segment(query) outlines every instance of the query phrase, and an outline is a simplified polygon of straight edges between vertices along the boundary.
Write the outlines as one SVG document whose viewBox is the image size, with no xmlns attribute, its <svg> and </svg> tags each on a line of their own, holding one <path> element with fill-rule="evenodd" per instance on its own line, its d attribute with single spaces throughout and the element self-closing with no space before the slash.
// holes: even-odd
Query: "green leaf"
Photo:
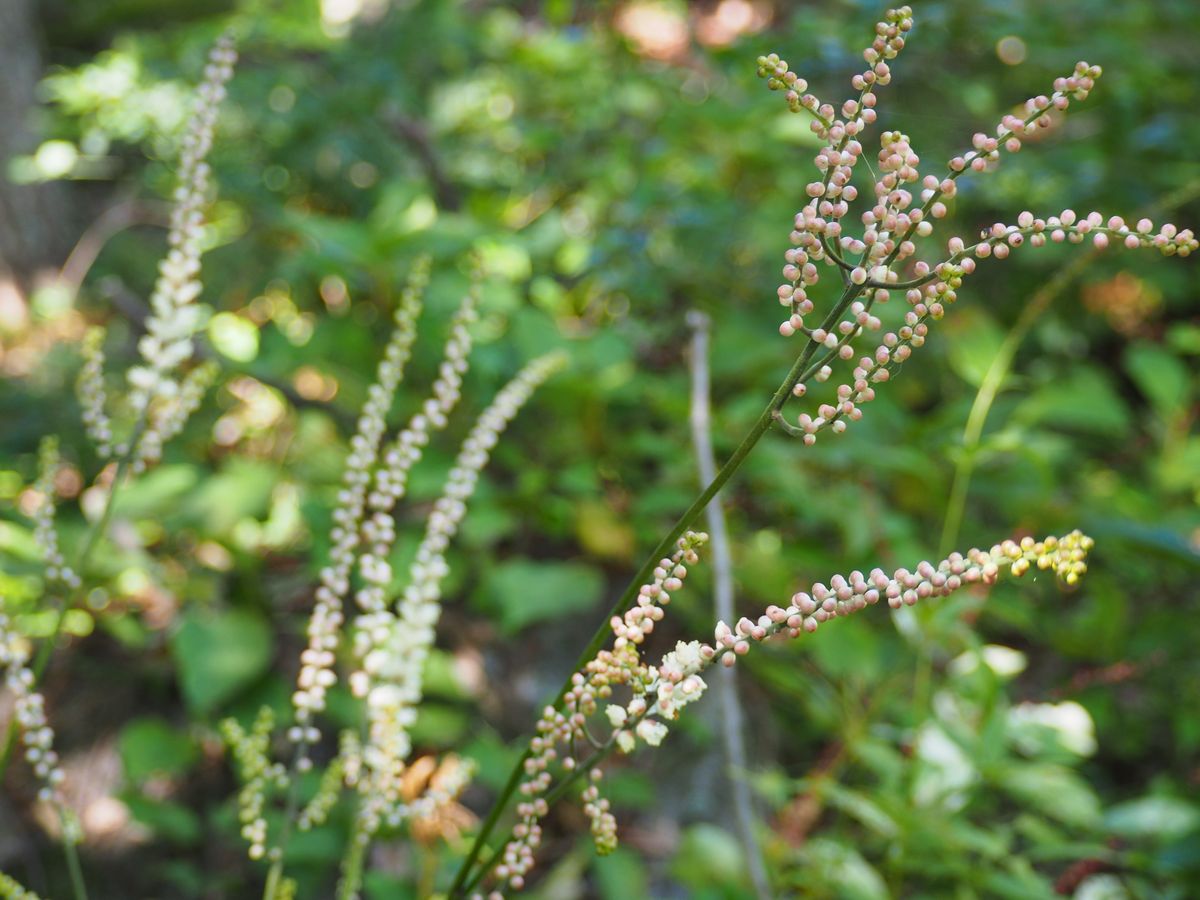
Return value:
<svg viewBox="0 0 1200 900">
<path fill-rule="evenodd" d="M 645 863 L 634 853 L 619 846 L 615 851 L 604 856 L 595 856 L 593 867 L 602 897 L 617 900 L 625 898 L 650 896 Z"/>
<path fill-rule="evenodd" d="M 1167 418 L 1186 409 L 1190 399 L 1190 383 L 1187 369 L 1177 357 L 1156 345 L 1143 342 L 1131 346 L 1126 352 L 1124 358 L 1125 368 L 1140 390 L 1150 401 L 1160 415 Z"/>
<path fill-rule="evenodd" d="M 1165 796 L 1148 796 L 1121 804 L 1110 809 L 1105 816 L 1105 825 L 1119 835 L 1131 838 L 1147 838 L 1165 840 L 1178 838 L 1200 828 L 1200 807 L 1181 799 Z"/>
<path fill-rule="evenodd" d="M 281 473 L 278 467 L 261 461 L 243 458 L 232 458 L 222 471 L 209 477 L 192 497 L 189 506 L 189 512 L 201 520 L 207 533 L 217 536 L 227 535 L 239 521 L 247 517 L 262 517 L 267 514 L 272 493 Z"/>
<path fill-rule="evenodd" d="M 595 569 L 578 563 L 546 563 L 525 559 L 517 559 L 499 564 L 489 573 L 482 588 L 481 599 L 485 606 L 497 610 L 502 629 L 509 635 L 539 621 L 557 619 L 590 609 L 600 597 L 604 581 Z"/>
<path fill-rule="evenodd" d="M 1041 423 L 1104 436 L 1123 436 L 1129 431 L 1131 420 L 1127 407 L 1106 376 L 1095 367 L 1077 367 L 1064 376 L 1042 387 L 1022 403 L 1017 417 L 1026 424 Z"/>
<path fill-rule="evenodd" d="M 1090 827 L 1100 823 L 1100 804 L 1090 786 L 1072 770 L 1057 765 L 1021 763 L 1007 767 L 1000 772 L 998 779 L 1000 786 L 1018 800 L 1054 819 L 1075 826 Z"/>
<path fill-rule="evenodd" d="M 816 839 L 809 842 L 804 852 L 808 865 L 815 869 L 823 883 L 835 890 L 831 894 L 846 900 L 885 900 L 890 896 L 884 881 L 877 871 L 855 849 L 829 839 Z"/>
<path fill-rule="evenodd" d="M 188 705 L 200 715 L 211 713 L 259 678 L 268 669 L 272 656 L 272 630 L 262 617 L 247 611 L 231 610 L 223 613 L 189 612 L 173 637 L 172 648 L 178 671 L 181 690 Z"/>
<path fill-rule="evenodd" d="M 683 882 L 696 890 L 716 884 L 738 884 L 745 878 L 745 867 L 742 849 L 733 835 L 718 826 L 705 823 L 692 826 L 685 833 L 672 864 L 673 874 Z"/>
<path fill-rule="evenodd" d="M 951 333 L 947 345 L 950 363 L 956 374 L 978 389 L 1005 339 L 1003 334 L 990 317 L 977 308 L 956 310 L 954 316 L 948 316 L 946 324 L 950 326 Z"/>
<path fill-rule="evenodd" d="M 878 804 L 863 793 L 844 787 L 832 780 L 821 781 L 819 792 L 829 805 L 838 809 L 855 819 L 868 829 L 884 837 L 890 838 L 898 835 L 900 829 L 895 820 L 882 809 Z"/>
<path fill-rule="evenodd" d="M 198 756 L 197 748 L 191 739 L 174 728 L 165 720 L 152 717 L 135 719 L 123 728 L 118 739 L 118 750 L 124 767 L 126 778 L 133 783 L 139 783 L 156 776 L 177 776 L 189 770 Z"/>
<path fill-rule="evenodd" d="M 169 801 L 158 801 L 139 795 L 129 795 L 122 798 L 134 819 L 152 830 L 156 835 L 174 843 L 182 845 L 191 845 L 198 842 L 202 833 L 202 828 L 199 818 L 192 810 L 181 804 Z"/>
</svg>

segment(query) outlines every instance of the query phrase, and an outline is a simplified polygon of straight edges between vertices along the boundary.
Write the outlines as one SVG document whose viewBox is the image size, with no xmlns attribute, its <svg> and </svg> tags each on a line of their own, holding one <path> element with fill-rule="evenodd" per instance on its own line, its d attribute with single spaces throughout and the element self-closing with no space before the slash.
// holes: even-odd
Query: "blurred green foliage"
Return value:
<svg viewBox="0 0 1200 900">
<path fill-rule="evenodd" d="M 68 177 L 82 211 L 136 203 L 139 225 L 110 234 L 73 303 L 43 291 L 5 335 L 0 487 L 0 587 L 32 636 L 49 632 L 36 609 L 41 584 L 20 499 L 32 479 L 37 438 L 57 431 L 82 477 L 60 517 L 68 549 L 83 532 L 97 462 L 85 452 L 72 393 L 79 319 L 107 322 L 110 354 L 122 368 L 134 352 L 128 298 L 145 296 L 162 243 L 161 212 L 188 93 L 209 42 L 232 18 L 243 52 L 212 160 L 219 189 L 206 265 L 207 336 L 226 377 L 164 462 L 121 497 L 110 547 L 88 575 L 98 586 L 67 632 L 82 636 L 51 670 L 48 701 L 67 753 L 112 743 L 123 771 L 115 785 L 137 837 L 84 852 L 100 896 L 251 896 L 260 874 L 241 856 L 229 774 L 214 749 L 215 720 L 286 705 L 351 418 L 365 395 L 397 288 L 410 261 L 426 250 L 436 259 L 428 309 L 397 422 L 418 403 L 465 276 L 458 262 L 473 247 L 490 273 L 465 405 L 476 411 L 522 360 L 561 345 L 573 366 L 541 391 L 499 447 L 453 556 L 442 646 L 417 734 L 422 751 L 465 745 L 481 771 L 468 805 L 484 810 L 526 731 L 622 583 L 698 488 L 687 435 L 686 311 L 700 307 L 713 318 L 716 452 L 728 453 L 766 402 L 796 347 L 776 337 L 778 268 L 816 143 L 753 76 L 753 57 L 777 49 L 829 100 L 841 95 L 880 8 L 860 2 L 746 4 L 767 17 L 747 33 L 700 43 L 728 3 L 654 3 L 658 24 L 639 34 L 628 4 L 442 2 L 197 4 L 46 0 L 41 9 L 49 65 L 39 117 L 43 146 L 9 165 L 13 178 Z M 936 553 L 956 467 L 972 466 L 959 546 L 1080 527 L 1098 539 L 1090 575 L 1073 594 L 1037 580 L 892 616 L 881 610 L 749 657 L 742 671 L 754 766 L 734 784 L 760 801 L 767 858 L 779 894 L 818 897 L 1192 897 L 1200 890 L 1200 660 L 1195 652 L 1200 608 L 1200 321 L 1195 262 L 1113 251 L 1090 259 L 1031 323 L 975 446 L 963 447 L 964 425 L 986 375 L 1037 290 L 1082 248 L 1051 247 L 984 264 L 933 337 L 846 437 L 811 448 L 770 435 L 728 490 L 740 610 L 750 613 L 838 570 L 910 564 Z M 878 129 L 903 128 L 931 170 L 1081 57 L 1107 70 L 1092 98 L 991 176 L 965 180 L 951 213 L 964 234 L 1026 208 L 1136 214 L 1168 204 L 1170 221 L 1199 222 L 1198 17 L 1187 0 L 942 3 L 919 4 L 916 28 L 881 97 Z M 624 847 L 595 860 L 577 813 L 561 811 L 544 855 L 542 895 L 748 897 L 710 715 L 697 715 L 658 754 L 618 764 L 613 778 Z M 410 897 L 424 870 L 449 871 L 453 854 L 394 847 L 367 884 L 368 897 Z M 336 819 L 292 847 L 303 896 L 326 896 L 347 823 Z M 462 419 L 413 476 L 406 554 L 466 427 Z M 703 570 L 669 616 L 663 641 L 707 633 L 713 619 Z M 31 885 L 60 893 L 60 875 L 30 866 Z M 663 51 L 673 20 L 689 42 Z"/>
</svg>

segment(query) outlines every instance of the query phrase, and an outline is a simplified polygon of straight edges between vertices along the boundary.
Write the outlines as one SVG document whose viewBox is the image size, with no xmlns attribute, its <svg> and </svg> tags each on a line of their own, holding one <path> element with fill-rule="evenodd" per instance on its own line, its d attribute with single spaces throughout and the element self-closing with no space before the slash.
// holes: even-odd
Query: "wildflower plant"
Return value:
<svg viewBox="0 0 1200 900">
<path fill-rule="evenodd" d="M 330 534 L 330 559 L 322 570 L 292 699 L 293 722 L 285 732 L 292 749 L 290 766 L 270 759 L 271 715 L 265 710 L 249 733 L 231 719 L 224 726 L 225 737 L 238 761 L 244 784 L 239 800 L 242 831 L 251 858 L 270 860 L 265 895 L 277 898 L 290 889 L 284 876 L 286 848 L 293 828 L 307 831 L 323 823 L 348 787 L 355 798 L 354 824 L 342 865 L 338 894 L 342 898 L 358 897 L 368 848 L 379 831 L 409 825 L 414 834 L 438 835 L 463 814 L 456 800 L 471 778 L 473 766 L 452 753 L 439 761 L 427 756 L 413 760 L 409 732 L 421 701 L 424 670 L 440 615 L 441 581 L 449 573 L 444 553 L 466 514 L 468 501 L 501 434 L 538 386 L 564 362 L 559 354 L 548 354 L 529 363 L 499 392 L 469 432 L 431 512 L 403 587 L 397 590 L 390 562 L 397 533 L 395 508 L 406 492 L 409 475 L 435 432 L 445 427 L 459 399 L 472 343 L 470 328 L 480 299 L 480 273 L 477 269 L 454 318 L 430 396 L 385 447 L 386 420 L 410 356 L 429 271 L 428 258 L 416 262 L 395 314 L 395 325 L 351 440 Z M 362 731 L 343 730 L 315 794 L 300 808 L 300 776 L 315 767 L 311 751 L 321 740 L 320 715 L 326 710 L 328 692 L 337 682 L 337 655 L 349 635 L 352 664 L 347 681 L 353 696 L 362 702 Z M 266 812 L 273 797 L 284 797 L 284 818 L 278 833 L 270 833 Z"/>
<path fill-rule="evenodd" d="M 555 802 L 576 791 L 599 853 L 615 850 L 619 827 L 603 790 L 606 757 L 664 744 L 680 714 L 706 694 L 708 668 L 730 665 L 770 638 L 800 638 L 881 601 L 893 610 L 1042 570 L 1071 587 L 1084 575 L 1093 540 L 1078 531 L 1042 539 L 1005 540 L 906 568 L 838 573 L 736 622 L 718 621 L 699 638 L 654 650 L 653 635 L 700 559 L 709 535 L 692 529 L 720 491 L 772 427 L 810 447 L 824 433 L 843 435 L 891 378 L 931 336 L 981 262 L 1051 242 L 1146 248 L 1184 257 L 1200 247 L 1191 229 L 1069 209 L 1044 216 L 1026 210 L 971 237 L 941 233 L 962 177 L 986 173 L 1095 88 L 1101 69 L 1084 61 L 998 125 L 930 175 L 907 134 L 883 131 L 868 188 L 859 166 L 879 98 L 914 27 L 911 8 L 888 10 L 863 54 L 866 67 L 850 80 L 854 95 L 840 104 L 824 103 L 778 54 L 758 57 L 758 72 L 822 142 L 804 205 L 794 217 L 776 297 L 784 312 L 778 334 L 799 344 L 797 357 L 748 434 L 642 565 L 535 724 L 533 735 L 448 885 L 448 897 L 498 898 L 527 887 L 543 837 L 543 822 Z M 416 754 L 412 735 L 441 615 L 448 554 L 494 446 L 537 388 L 564 362 L 558 353 L 535 358 L 496 394 L 464 439 L 406 573 L 393 570 L 402 503 L 425 448 L 450 421 L 462 394 L 485 277 L 478 263 L 448 330 L 443 355 L 428 396 L 393 436 L 388 426 L 416 340 L 432 263 L 424 256 L 413 264 L 393 316 L 392 329 L 355 426 L 335 500 L 326 558 L 319 570 L 287 711 L 263 710 L 250 726 L 228 718 L 220 728 L 241 784 L 236 807 L 249 858 L 266 864 L 264 898 L 285 900 L 301 887 L 286 872 L 294 832 L 318 828 L 345 802 L 350 824 L 336 893 L 343 900 L 359 896 L 373 841 L 404 828 L 417 843 L 455 842 L 475 821 L 459 799 L 473 776 L 473 763 L 457 754 Z M 139 352 L 123 396 L 108 396 L 101 330 L 85 337 L 78 392 L 85 430 L 101 459 L 113 461 L 105 509 L 70 563 L 58 543 L 53 501 L 59 450 L 53 438 L 43 444 L 33 517 L 49 604 L 57 610 L 56 625 L 35 658 L 0 601 L 0 668 L 16 709 L 13 726 L 45 800 L 59 813 L 76 899 L 87 896 L 75 848 L 81 834 L 62 796 L 63 774 L 38 681 L 67 610 L 79 602 L 91 554 L 106 531 L 123 477 L 150 467 L 200 404 L 217 368 L 197 361 L 194 336 L 202 320 L 200 266 L 210 174 L 206 158 L 235 57 L 230 38 L 221 38 L 211 53 L 183 144 L 168 240 Z M 357 723 L 329 735 L 330 693 L 341 683 L 355 703 Z M 33 896 L 1 874 L 0 896 Z M 827 302 L 818 296 L 822 275 L 835 274 L 835 291 Z M 484 853 L 511 805 L 508 834 Z"/>
<path fill-rule="evenodd" d="M 860 191 L 854 180 L 856 165 L 866 152 L 860 139 L 877 118 L 878 88 L 891 82 L 891 68 L 913 30 L 913 10 L 907 6 L 889 10 L 863 54 L 867 67 L 850 81 L 857 94 L 838 106 L 821 101 L 777 53 L 758 57 L 758 72 L 772 91 L 782 91 L 790 112 L 809 116 L 813 133 L 826 143 L 813 160 L 819 176 L 807 185 L 808 201 L 795 217 L 776 298 L 788 313 L 778 328 L 781 336 L 804 341 L 798 357 L 748 435 L 651 556 L 612 610 L 617 642 L 627 641 L 617 618 L 658 581 L 649 582 L 672 561 L 663 554 L 685 534 L 772 425 L 811 447 L 823 431 L 839 436 L 864 415 L 863 407 L 929 337 L 981 259 L 1003 259 L 1020 246 L 1091 240 L 1098 250 L 1115 244 L 1186 257 L 1200 246 L 1191 230 L 1091 212 L 1081 217 L 1070 209 L 1045 217 L 1023 210 L 1013 224 L 996 223 L 972 239 L 945 238 L 946 253 L 921 258 L 956 193 L 959 177 L 994 170 L 1005 154 L 1021 151 L 1023 140 L 1090 93 L 1102 73 L 1100 67 L 1080 61 L 1069 75 L 1054 80 L 1052 93 L 1027 99 L 1023 117 L 1004 115 L 992 135 L 975 133 L 970 149 L 950 160 L 941 174 L 920 175 L 921 160 L 907 135 L 894 130 L 881 133 L 878 167 L 857 236 L 843 226 Z M 1001 542 L 987 552 L 975 549 L 909 570 L 852 572 L 796 594 L 788 606 L 771 606 L 759 619 L 717 624 L 712 644 L 681 643 L 640 686 L 673 695 L 681 682 L 688 701 L 704 691 L 699 672 L 716 660 L 730 666 L 755 643 L 782 632 L 795 637 L 884 599 L 893 608 L 948 594 L 972 583 L 991 584 L 1003 570 L 1018 576 L 1034 567 L 1053 570 L 1066 585 L 1082 576 L 1091 539 L 1074 531 L 1061 538 Z M 452 897 L 490 883 L 489 899 L 523 887 L 540 834 L 537 823 L 560 793 L 548 771 L 559 745 L 587 738 L 587 716 L 596 710 L 595 689 L 585 674 L 615 652 L 602 649 L 607 634 L 600 629 L 580 659 L 579 669 L 539 719 L 538 734 L 519 762 L 450 889 Z M 609 706 L 612 735 L 583 766 L 572 754 L 563 759 L 561 789 L 585 770 L 590 781 L 600 781 L 595 764 L 614 748 L 632 749 L 638 738 L 656 747 L 666 735 L 666 724 L 652 714 L 663 707 L 636 698 L 630 706 Z M 593 783 L 584 792 L 584 801 L 601 853 L 615 847 L 615 826 Z M 519 789 L 516 827 L 503 849 L 481 860 L 482 850 L 502 808 Z M 826 400 L 788 420 L 783 409 L 790 400 L 806 398 L 833 377 L 838 366 L 852 369 Z M 854 344 L 864 333 L 884 330 L 883 307 L 893 296 L 904 298 L 902 321 L 865 351 Z M 837 271 L 841 295 L 821 314 L 812 295 L 823 272 Z"/>
</svg>

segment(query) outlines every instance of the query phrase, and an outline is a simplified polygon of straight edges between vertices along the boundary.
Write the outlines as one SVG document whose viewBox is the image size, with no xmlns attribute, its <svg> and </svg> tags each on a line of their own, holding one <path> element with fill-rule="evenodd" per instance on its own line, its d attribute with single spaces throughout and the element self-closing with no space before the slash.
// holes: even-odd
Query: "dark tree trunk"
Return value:
<svg viewBox="0 0 1200 900">
<path fill-rule="evenodd" d="M 42 63 L 34 0 L 0 0 L 0 58 L 3 62 L 3 72 L 0 76 L 0 279 L 14 282 L 20 293 L 27 293 L 42 271 L 59 268 L 69 250 L 72 227 L 67 192 L 62 184 L 50 183 L 25 185 L 15 184 L 8 177 L 8 165 L 14 156 L 32 151 L 36 146 L 36 136 L 30 131 L 30 118 L 36 102 L 36 86 L 42 74 Z"/>
</svg>

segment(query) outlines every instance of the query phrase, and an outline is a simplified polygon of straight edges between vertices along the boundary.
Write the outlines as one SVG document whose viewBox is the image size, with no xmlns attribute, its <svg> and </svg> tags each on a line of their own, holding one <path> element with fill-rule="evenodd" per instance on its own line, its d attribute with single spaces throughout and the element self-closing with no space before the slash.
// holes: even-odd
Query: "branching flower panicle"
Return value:
<svg viewBox="0 0 1200 900">
<path fill-rule="evenodd" d="M 855 165 L 865 150 L 857 138 L 875 118 L 874 86 L 890 80 L 888 61 L 898 54 L 912 25 L 912 9 L 905 7 L 890 11 L 876 27 L 876 39 L 863 55 L 871 67 L 853 80 L 861 95 L 836 111 L 805 92 L 808 85 L 774 54 L 758 58 L 759 73 L 773 90 L 783 89 L 791 110 L 813 114 L 812 130 L 828 142 L 814 160 L 821 176 L 806 187 L 810 200 L 796 216 L 777 297 L 790 313 L 778 329 L 786 337 L 801 333 L 816 346 L 815 360 L 793 384 L 793 394 L 800 398 L 809 391 L 809 381 L 824 382 L 832 376 L 834 364 L 856 359 L 855 340 L 865 331 L 880 331 L 883 323 L 872 308 L 901 290 L 909 305 L 899 329 L 886 333 L 869 354 L 859 357 L 851 379 L 837 386 L 834 399 L 798 416 L 796 428 L 779 417 L 781 427 L 812 445 L 822 429 L 839 434 L 862 416 L 862 406 L 875 398 L 874 384 L 884 381 L 925 342 L 930 327 L 955 300 L 963 279 L 975 271 L 975 259 L 1005 257 L 1028 238 L 1031 245 L 1040 247 L 1046 240 L 1082 242 L 1088 235 L 1098 249 L 1116 241 L 1129 248 L 1154 247 L 1168 255 L 1188 255 L 1199 246 L 1192 231 L 1167 224 L 1155 234 L 1147 219 L 1131 229 L 1122 219 L 1094 212 L 1077 220 L 1073 210 L 1043 220 L 1023 212 L 1016 225 L 996 224 L 971 245 L 956 236 L 948 241 L 949 255 L 940 262 L 912 261 L 917 253 L 916 239 L 932 236 L 935 221 L 947 216 L 946 201 L 955 196 L 959 176 L 996 168 L 1003 152 L 1019 152 L 1024 137 L 1051 124 L 1051 113 L 1065 111 L 1072 102 L 1085 100 L 1101 74 L 1100 67 L 1079 62 L 1070 75 L 1055 79 L 1052 93 L 1027 99 L 1023 117 L 1004 115 L 992 136 L 979 132 L 972 137 L 972 149 L 950 160 L 945 175 L 920 177 L 920 159 L 907 136 L 898 131 L 883 132 L 873 206 L 862 213 L 863 231 L 859 238 L 844 231 L 842 223 L 859 193 L 852 180 Z M 846 289 L 841 302 L 814 328 L 805 321 L 815 308 L 809 292 L 819 282 L 821 263 L 838 269 Z M 920 206 L 909 186 L 920 180 Z M 900 264 L 905 262 L 908 278 L 901 280 Z"/>
<path fill-rule="evenodd" d="M 755 644 L 781 633 L 793 637 L 815 632 L 822 623 L 857 612 L 882 600 L 894 609 L 933 597 L 944 597 L 967 586 L 994 584 L 1004 573 L 1019 577 L 1032 570 L 1053 572 L 1065 585 L 1074 585 L 1087 570 L 1086 557 L 1094 542 L 1076 530 L 1065 536 L 1002 542 L 987 550 L 972 549 L 965 554 L 955 553 L 936 564 L 922 560 L 911 571 L 902 567 L 889 575 L 880 569 L 833 576 L 827 585 L 819 583 L 794 595 L 788 607 L 770 606 L 756 621 L 744 617 L 732 626 L 718 621 L 712 643 L 680 642 L 655 667 L 642 663 L 637 648 L 659 618 L 669 589 L 677 589 L 704 536 L 690 533 L 680 542 L 681 552 L 661 563 L 654 582 L 641 588 L 636 609 L 611 623 L 616 638 L 612 651 L 602 651 L 582 672 L 575 674 L 561 710 L 548 706 L 539 720 L 517 806 L 518 822 L 492 873 L 497 882 L 517 891 L 523 887 L 541 839 L 540 821 L 563 786 L 554 789 L 554 766 L 569 774 L 583 766 L 589 782 L 582 795 L 599 852 L 610 852 L 616 845 L 616 822 L 598 788 L 603 773 L 592 764 L 613 748 L 630 753 L 639 742 L 658 747 L 682 708 L 700 698 L 705 689 L 704 670 L 717 662 L 730 667 Z M 631 689 L 633 698 L 624 704 L 606 704 L 604 713 L 613 733 L 603 742 L 593 736 L 589 722 L 618 685 Z M 592 758 L 580 762 L 576 755 L 579 746 L 596 748 Z M 502 896 L 497 888 L 488 898 Z"/>
</svg>

